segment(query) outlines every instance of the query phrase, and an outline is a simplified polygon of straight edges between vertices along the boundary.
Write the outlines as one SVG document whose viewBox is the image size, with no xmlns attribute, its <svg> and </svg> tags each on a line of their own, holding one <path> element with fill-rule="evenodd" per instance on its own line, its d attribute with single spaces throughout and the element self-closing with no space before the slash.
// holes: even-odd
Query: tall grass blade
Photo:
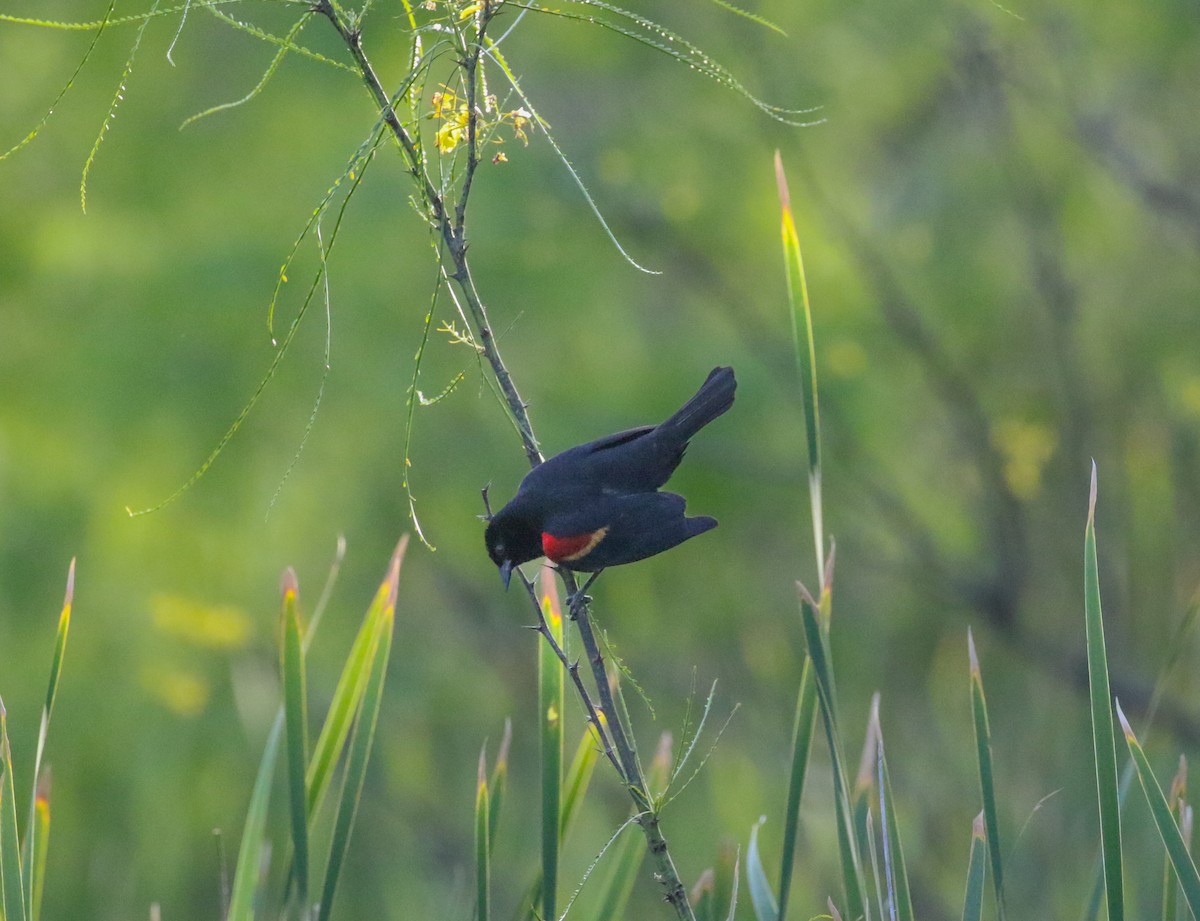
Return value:
<svg viewBox="0 0 1200 921">
<path fill-rule="evenodd" d="M 914 921 L 914 913 L 899 827 L 897 822 L 882 734 L 879 730 L 878 737 L 878 782 L 880 801 L 880 814 L 883 839 L 883 854 L 891 916 L 894 921 Z"/>
<path fill-rule="evenodd" d="M 30 809 L 24 845 L 22 862 L 26 872 L 25 882 L 28 890 L 24 896 L 32 917 L 36 919 L 38 901 L 34 899 L 35 873 L 30 871 L 38 851 L 46 853 L 39 839 L 41 828 L 37 813 L 41 784 L 40 778 L 45 747 L 68 636 L 74 593 L 76 560 L 72 558 L 69 566 L 64 600 L 59 619 L 47 691 L 43 707 L 35 756 Z"/>
<path fill-rule="evenodd" d="M 303 647 L 303 635 L 298 612 L 298 584 L 294 571 L 288 568 L 283 579 L 282 630 L 282 650 L 281 661 L 286 733 L 286 752 L 293 852 L 293 873 L 300 906 L 307 906 L 309 887 L 309 845 L 305 781 L 308 750 L 305 662 Z"/>
<path fill-rule="evenodd" d="M 284 716 L 281 711 L 276 718 L 269 733 L 248 807 L 246 821 L 239 850 L 227 921 L 251 921 L 254 916 L 254 900 L 257 892 L 264 849 L 265 829 L 274 768 L 284 724 Z"/>
<path fill-rule="evenodd" d="M 30 833 L 36 842 L 32 855 L 32 862 L 26 864 L 26 874 L 31 880 L 31 895 L 29 903 L 29 916 L 32 921 L 38 921 L 44 888 L 44 883 L 50 827 L 50 771 L 48 767 L 41 777 L 34 801 L 35 808 L 33 820 L 35 832 Z"/>
<path fill-rule="evenodd" d="M 1186 799 L 1187 765 L 1186 756 L 1181 755 L 1178 769 L 1172 780 L 1168 797 L 1168 804 L 1174 821 L 1183 832 L 1187 807 Z M 1179 885 L 1168 853 L 1164 861 L 1162 904 L 1162 921 L 1176 921 Z M 1190 843 L 1185 833 L 1183 842 L 1190 852 Z"/>
<path fill-rule="evenodd" d="M 560 841 L 561 843 L 564 742 L 563 720 L 565 704 L 564 670 L 550 644 L 538 635 L 538 678 L 541 770 L 541 798 L 542 918 L 552 919 L 557 917 L 557 899 Z M 552 573 L 548 567 L 544 567 L 541 574 L 542 604 L 546 623 L 555 642 L 561 649 L 563 641 L 563 617 Z"/>
<path fill-rule="evenodd" d="M 1170 806 L 1153 772 L 1146 755 L 1124 715 L 1118 701 L 1116 709 L 1137 774 L 1159 834 L 1178 879 L 1185 899 L 1193 918 L 1200 918 L 1200 874 L 1192 860 L 1180 829 L 1176 823 Z"/>
<path fill-rule="evenodd" d="M 384 583 L 387 592 L 381 605 L 373 604 L 365 619 L 372 627 L 365 673 L 365 686 L 349 743 L 349 749 L 320 903 L 319 921 L 329 921 L 333 901 L 360 801 L 382 701 L 384 684 L 393 635 L 395 606 L 400 567 L 409 537 L 404 534 L 394 551 Z"/>
<path fill-rule="evenodd" d="M 817 694 L 812 675 L 811 658 L 805 656 L 799 687 L 793 731 L 793 741 L 788 792 L 784 816 L 784 832 L 778 893 L 778 921 L 783 921 L 786 914 L 794 865 L 799 823 L 799 812 L 802 799 L 816 718 Z"/>
<path fill-rule="evenodd" d="M 800 378 L 807 441 L 811 510 L 818 576 L 823 576 L 825 570 L 821 470 L 818 392 L 812 314 L 801 250 L 790 200 L 790 194 L 780 152 L 775 152 L 775 169 L 782 216 L 781 229 L 793 341 Z"/>
<path fill-rule="evenodd" d="M 728 913 L 724 921 L 735 921 L 738 895 L 740 852 L 735 851 L 728 887 L 730 895 Z M 716 892 L 723 892 L 722 882 L 718 876 Z"/>
<path fill-rule="evenodd" d="M 1084 584 L 1087 656 L 1100 823 L 1108 921 L 1123 921 L 1124 917 L 1120 811 L 1115 750 L 1115 734 L 1100 599 L 1096 545 L 1095 512 L 1097 493 L 1096 467 L 1093 461 L 1087 521 L 1085 529 Z"/>
<path fill-rule="evenodd" d="M 963 921 L 981 921 L 987 859 L 984 852 L 985 840 L 985 817 L 982 811 L 976 817 L 973 824 L 972 840 L 970 848 L 964 905 L 962 917 Z"/>
<path fill-rule="evenodd" d="M 982 813 L 987 832 L 986 839 L 992 870 L 993 887 L 998 921 L 1006 921 L 1003 880 L 1002 854 L 999 833 L 990 737 L 990 727 L 980 667 L 972 633 L 968 628 L 968 643 L 970 678 L 970 689 L 977 759 L 983 808 Z"/>
<path fill-rule="evenodd" d="M 841 866 L 846 899 L 847 915 L 853 919 L 863 918 L 870 921 L 869 903 L 866 899 L 862 865 L 854 827 L 845 770 L 840 748 L 840 735 L 837 724 L 832 672 L 828 659 L 824 634 L 818 622 L 818 607 L 810 594 L 801 587 L 801 607 L 805 634 L 813 664 L 827 742 L 832 760 L 835 808 Z"/>
<path fill-rule="evenodd" d="M 474 815 L 476 874 L 476 907 L 475 918 L 479 921 L 490 921 L 490 835 L 489 796 L 486 763 L 486 746 L 480 752 Z"/>
<path fill-rule="evenodd" d="M 379 620 L 393 592 L 391 570 L 388 577 L 381 583 L 355 640 L 338 681 L 325 722 L 319 735 L 306 775 L 306 785 L 308 793 L 308 813 L 310 820 L 317 811 L 331 782 L 335 764 L 349 734 L 353 720 L 366 689 L 369 661 L 372 655 Z M 398 545 L 391 564 L 397 575 L 409 540 L 406 534 Z"/>
<path fill-rule="evenodd" d="M 601 754 L 602 743 L 595 727 L 588 723 L 566 773 L 563 788 L 561 815 L 559 834 L 560 850 L 586 795 L 595 766 Z M 524 898 L 519 903 L 523 911 L 527 909 L 526 917 L 536 918 L 541 916 L 537 912 L 541 899 L 543 879 L 540 870 Z M 605 725 L 605 717 L 601 711 L 599 718 Z"/>
<path fill-rule="evenodd" d="M 775 902 L 771 887 L 767 880 L 763 867 L 758 842 L 758 830 L 767 819 L 763 817 L 752 826 L 747 853 L 746 875 L 752 905 L 757 921 L 779 921 L 779 910 Z"/>
<path fill-rule="evenodd" d="M 6 708 L 0 700 L 0 771 L 3 775 L 0 779 L 0 883 L 4 921 L 26 921 L 25 897 L 17 823 L 11 751 L 7 728 Z"/>
<path fill-rule="evenodd" d="M 506 719 L 505 727 L 494 768 L 489 781 L 489 813 L 490 817 L 489 836 L 489 847 L 494 847 L 499 818 L 507 787 L 509 753 L 512 739 L 512 719 Z"/>
</svg>

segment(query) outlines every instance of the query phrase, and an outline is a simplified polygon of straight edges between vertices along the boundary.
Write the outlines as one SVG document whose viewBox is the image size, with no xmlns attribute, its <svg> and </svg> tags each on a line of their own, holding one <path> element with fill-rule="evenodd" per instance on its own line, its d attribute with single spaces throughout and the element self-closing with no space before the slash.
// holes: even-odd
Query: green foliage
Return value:
<svg viewBox="0 0 1200 921">
<path fill-rule="evenodd" d="M 670 801 L 682 878 L 692 881 L 722 834 L 770 814 L 745 861 L 749 888 L 808 918 L 846 875 L 824 744 L 810 745 L 819 694 L 790 606 L 797 557 L 816 552 L 816 626 L 830 632 L 821 490 L 847 566 L 825 668 L 837 665 L 843 717 L 831 750 L 851 751 L 868 695 L 879 687 L 889 714 L 888 766 L 898 799 L 872 828 L 878 837 L 890 816 L 921 864 L 913 893 L 937 915 L 958 914 L 964 841 L 911 836 L 903 820 L 917 814 L 924 829 L 962 828 L 977 775 L 987 834 L 972 838 L 967 903 L 981 913 L 986 840 L 999 912 L 1074 917 L 1089 881 L 1095 797 L 1083 778 L 1108 756 L 1086 736 L 1119 694 L 1145 736 L 1166 750 L 1192 749 L 1195 648 L 1173 630 L 1196 569 L 1197 278 L 1194 181 L 1195 30 L 1172 5 L 1101 16 L 1079 1 L 1048 9 L 953 3 L 882 11 L 875 19 L 770 0 L 738 16 L 723 2 L 682 6 L 509 6 L 483 34 L 485 144 L 469 226 L 473 274 L 547 452 L 658 415 L 665 395 L 717 360 L 739 369 L 739 408 L 690 452 L 679 489 L 722 528 L 685 551 L 606 575 L 596 595 L 602 625 L 664 722 L 673 727 L 694 667 L 745 707 L 697 780 Z M 446 249 L 408 172 L 421 166 L 454 217 L 467 148 L 439 150 L 431 97 L 446 84 L 465 99 L 457 68 L 479 22 L 458 7 L 371 3 L 336 9 L 360 36 L 419 157 L 405 160 L 332 27 L 305 3 L 67 3 L 2 12 L 0 311 L 0 647 L 18 776 L 5 769 L 3 866 L 29 918 L 38 918 L 48 844 L 49 800 L 15 801 L 7 785 L 46 792 L 42 755 L 52 679 L 30 785 L 19 755 L 32 749 L 41 681 L 39 600 L 62 577 L 43 562 L 71 546 L 88 561 L 90 626 L 56 704 L 56 832 L 46 916 L 127 919 L 161 899 L 166 917 L 217 916 L 208 828 L 246 819 L 246 739 L 276 739 L 271 778 L 292 775 L 287 810 L 266 810 L 261 831 L 296 898 L 307 848 L 312 900 L 335 820 L 389 860 L 341 863 L 337 914 L 444 918 L 473 859 L 468 801 L 479 741 L 511 714 L 527 757 L 538 725 L 531 662 L 515 659 L 521 603 L 499 593 L 479 546 L 478 486 L 508 491 L 521 473 L 511 427 L 497 418 L 478 326 L 450 277 L 432 283 L 431 247 Z M 329 665 L 297 617 L 285 683 L 293 721 L 306 698 L 333 703 L 306 761 L 303 814 L 325 817 L 305 846 L 294 774 L 307 749 L 303 719 L 271 734 L 272 624 L 263 596 L 285 558 L 311 569 L 321 536 L 343 528 L 357 547 L 351 586 L 375 588 L 361 561 L 384 553 L 415 494 L 433 554 L 420 557 L 401 679 L 387 685 L 396 720 L 356 731 L 384 685 L 325 686 Z M 604 741 L 568 701 L 564 732 L 584 741 L 562 784 L 558 863 L 563 896 L 628 806 L 617 799 Z M 1089 722 L 1076 594 L 1081 470 L 1094 453 L 1112 485 L 1101 555 L 1089 563 L 1088 586 L 1105 584 L 1112 673 Z M 499 757 L 488 790 L 493 909 L 516 903 L 538 860 L 529 757 L 507 787 Z M 1163 857 L 1135 792 L 1121 860 L 1130 917 L 1149 916 Z M 777 147 L 793 168 L 784 280 L 779 276 L 767 155 Z M 163 592 L 187 597 L 195 611 L 235 610 L 242 633 L 168 623 L 155 600 Z M 736 93 L 823 106 L 820 129 L 791 134 Z M 988 657 L 988 702 L 974 669 L 965 695 L 960 660 L 964 621 Z M 631 827 L 605 852 L 589 885 L 596 888 L 645 841 Z M 384 769 L 360 782 L 343 777 L 347 748 L 371 748 Z M 857 873 L 870 891 L 869 846 L 885 879 L 890 862 L 880 837 L 857 838 Z M 1182 665 L 1147 707 L 1134 693 L 1167 658 Z M 368 630 L 349 648 L 360 677 L 385 655 Z M 645 883 L 628 895 L 628 917 L 655 917 L 660 893 Z M 808 449 L 812 538 L 794 515 Z M 166 509 L 127 522 L 118 511 L 175 495 Z M 665 274 L 633 273 L 605 242 L 607 232 L 635 262 Z M 812 399 L 782 383 L 794 356 Z M 818 366 L 826 440 L 814 450 Z M 529 111 L 528 150 L 512 130 L 517 109 Z M 1109 785 L 1101 797 L 1111 840 L 1115 814 Z M 705 903 L 709 918 L 724 917 L 724 894 Z M 780 303 L 796 323 L 790 347 Z"/>
</svg>

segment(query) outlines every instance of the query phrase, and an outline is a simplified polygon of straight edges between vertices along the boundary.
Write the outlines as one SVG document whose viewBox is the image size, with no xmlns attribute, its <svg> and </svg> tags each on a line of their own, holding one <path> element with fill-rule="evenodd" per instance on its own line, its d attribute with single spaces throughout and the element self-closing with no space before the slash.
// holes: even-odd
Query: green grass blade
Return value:
<svg viewBox="0 0 1200 921">
<path fill-rule="evenodd" d="M 33 917 L 36 918 L 36 906 L 38 902 L 34 897 L 35 874 L 29 870 L 37 852 L 42 849 L 38 836 L 40 832 L 40 823 L 37 815 L 42 763 L 68 635 L 73 601 L 76 562 L 73 557 L 69 565 L 64 602 L 60 613 L 53 656 L 47 690 L 42 713 L 34 764 L 32 791 L 22 862 L 27 871 L 25 900 Z"/>
<path fill-rule="evenodd" d="M 723 874 L 718 874 L 716 889 L 718 894 L 724 891 L 729 891 L 729 908 L 725 921 L 735 921 L 738 895 L 740 852 L 735 851 L 729 874 L 727 888 L 722 878 Z M 719 861 L 718 868 L 720 869 L 723 861 Z"/>
<path fill-rule="evenodd" d="M 588 723 L 566 773 L 563 788 L 561 815 L 559 834 L 560 848 L 566 838 L 585 797 L 596 764 L 601 755 L 602 743 L 594 726 Z M 542 898 L 542 878 L 540 868 L 538 874 L 524 897 L 519 903 L 527 917 L 541 917 L 535 913 Z M 604 714 L 599 713 L 600 722 L 605 723 Z"/>
<path fill-rule="evenodd" d="M 332 780 L 334 766 L 349 734 L 354 717 L 365 692 L 370 658 L 378 620 L 393 592 L 390 570 L 389 576 L 381 583 L 355 640 L 338 681 L 328 714 L 320 732 L 306 776 L 306 785 L 308 792 L 308 813 L 310 821 L 319 808 Z M 406 534 L 399 543 L 393 558 L 393 566 L 397 575 L 409 540 Z"/>
<path fill-rule="evenodd" d="M 563 819 L 562 814 L 564 735 L 563 719 L 565 704 L 564 670 L 550 644 L 538 635 L 538 669 L 541 787 L 541 837 L 542 883 L 541 890 L 542 918 L 557 918 L 557 899 L 560 843 Z M 561 648 L 563 640 L 563 618 L 553 580 L 544 568 L 541 582 L 544 617 L 556 644 Z"/>
<path fill-rule="evenodd" d="M 32 826 L 36 844 L 32 854 L 32 863 L 27 864 L 26 874 L 32 880 L 29 907 L 29 914 L 31 921 L 38 921 L 43 894 L 50 825 L 50 772 L 48 768 L 42 776 L 35 798 L 35 808 Z"/>
<path fill-rule="evenodd" d="M 881 825 L 883 836 L 883 858 L 893 919 L 897 921 L 915 921 L 906 866 L 887 765 L 881 731 L 878 736 L 878 781 L 880 800 Z"/>
<path fill-rule="evenodd" d="M 1181 832 L 1175 821 L 1169 804 L 1153 772 L 1148 759 L 1117 702 L 1116 709 L 1129 750 L 1136 767 L 1137 775 L 1161 838 L 1193 918 L 1200 918 L 1200 874 L 1192 860 Z"/>
<path fill-rule="evenodd" d="M 802 590 L 801 607 L 805 634 L 813 664 L 824 727 L 832 762 L 835 808 L 842 874 L 847 904 L 847 915 L 853 919 L 863 918 L 870 919 L 869 904 L 866 900 L 861 858 L 857 844 L 843 761 L 840 750 L 840 736 L 837 725 L 832 672 L 828 660 L 824 634 L 818 622 L 818 607 L 809 594 Z"/>
<path fill-rule="evenodd" d="M 293 871 L 299 903 L 303 909 L 307 906 L 309 887 L 309 851 L 306 790 L 305 785 L 308 750 L 305 660 L 303 648 L 303 635 L 297 606 L 298 586 L 294 571 L 289 568 L 285 573 L 283 581 L 282 630 L 282 671 L 286 733 L 286 754 L 288 769 L 288 787 L 293 849 Z"/>
<path fill-rule="evenodd" d="M 1185 844 L 1190 854 L 1190 810 L 1186 801 L 1187 773 L 1187 756 L 1181 755 L 1177 772 L 1172 780 L 1168 800 L 1175 823 L 1179 826 Z M 1177 914 L 1179 885 L 1168 853 L 1164 858 L 1163 892 L 1162 900 L 1164 921 L 1175 921 Z"/>
<path fill-rule="evenodd" d="M 476 921 L 490 921 L 490 834 L 489 797 L 486 764 L 486 746 L 480 753 L 474 814 L 475 847 L 476 855 Z"/>
<path fill-rule="evenodd" d="M 328 921 L 337 885 L 360 800 L 382 700 L 388 660 L 393 636 L 395 603 L 401 562 L 409 538 L 405 534 L 394 552 L 384 584 L 388 591 L 381 605 L 372 605 L 364 621 L 372 627 L 365 673 L 366 684 L 350 741 L 347 761 L 321 897 L 319 921 Z"/>
<path fill-rule="evenodd" d="M 985 855 L 985 817 L 982 811 L 975 819 L 973 825 L 972 842 L 970 847 L 964 907 L 962 917 L 964 921 L 980 921 L 982 914 L 983 896 L 985 881 L 987 859 Z"/>
<path fill-rule="evenodd" d="M 1120 811 L 1115 750 L 1115 733 L 1107 665 L 1099 587 L 1095 523 L 1097 488 L 1096 468 L 1093 462 L 1087 521 L 1085 530 L 1084 583 L 1087 656 L 1101 835 L 1108 921 L 1123 921 L 1124 917 Z"/>
<path fill-rule="evenodd" d="M 822 495 L 818 389 L 811 307 L 800 245 L 790 201 L 790 195 L 780 153 L 775 151 L 775 169 L 782 216 L 781 230 L 788 296 L 792 308 L 790 313 L 793 342 L 801 384 L 809 465 L 810 500 L 818 576 L 823 576 L 825 570 Z"/>
<path fill-rule="evenodd" d="M 564 841 L 586 795 L 595 766 L 601 754 L 601 742 L 597 729 L 588 723 L 565 776 L 560 829 L 560 840 Z M 605 718 L 601 712 L 600 719 L 603 725 Z"/>
<path fill-rule="evenodd" d="M 17 823 L 11 751 L 7 728 L 6 708 L 0 700 L 0 771 L 3 775 L 0 779 L 0 883 L 4 921 L 26 921 L 25 898 Z"/>
<path fill-rule="evenodd" d="M 794 864 L 799 822 L 799 811 L 803 793 L 816 718 L 817 694 L 812 675 L 811 659 L 806 655 L 802 671 L 796 707 L 789 786 L 784 818 L 785 823 L 778 894 L 778 919 L 782 921 L 786 913 Z"/>
<path fill-rule="evenodd" d="M 269 733 L 249 804 L 235 872 L 227 921 L 250 921 L 254 916 L 254 902 L 259 882 L 272 777 L 284 724 L 283 714 L 279 713 Z"/>
<path fill-rule="evenodd" d="M 992 869 L 992 876 L 998 921 L 1004 921 L 1006 916 L 1003 883 L 1002 854 L 999 833 L 990 737 L 990 727 L 980 667 L 972 634 L 968 628 L 968 643 L 970 678 L 970 689 L 977 759 L 983 808 L 982 812 L 987 830 L 986 841 Z"/>
<path fill-rule="evenodd" d="M 489 834 L 489 847 L 493 847 L 497 831 L 499 816 L 507 788 L 508 762 L 512 736 L 512 724 L 511 719 L 506 719 L 505 727 L 497 757 L 496 764 L 489 781 L 489 813 L 490 817 Z"/>
<path fill-rule="evenodd" d="M 757 921 L 778 921 L 779 910 L 775 902 L 773 893 L 763 868 L 758 842 L 758 830 L 765 820 L 763 816 L 752 828 L 747 853 L 746 875 L 752 905 Z"/>
</svg>

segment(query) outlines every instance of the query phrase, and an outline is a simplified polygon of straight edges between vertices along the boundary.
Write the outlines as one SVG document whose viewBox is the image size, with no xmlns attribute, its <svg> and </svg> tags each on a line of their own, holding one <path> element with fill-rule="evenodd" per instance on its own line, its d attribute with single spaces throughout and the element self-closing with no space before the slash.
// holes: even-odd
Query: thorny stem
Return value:
<svg viewBox="0 0 1200 921">
<path fill-rule="evenodd" d="M 602 750 L 619 775 L 624 779 L 624 770 L 613 749 L 608 730 L 599 715 L 599 710 L 590 695 L 580 676 L 578 662 L 571 662 L 551 631 L 538 598 L 534 584 L 518 568 L 517 573 L 530 596 L 538 615 L 538 623 L 535 628 L 544 638 L 566 671 L 570 675 L 587 713 L 588 722 L 594 727 L 601 742 Z"/>
<path fill-rule="evenodd" d="M 454 269 L 446 274 L 453 280 L 477 329 L 479 348 L 488 361 L 517 427 L 531 467 L 544 461 L 530 421 L 527 408 L 501 356 L 484 304 L 478 293 L 469 268 L 465 228 L 467 201 L 479 163 L 478 142 L 477 75 L 486 29 L 505 0 L 484 0 L 476 14 L 476 35 L 474 41 L 463 40 L 460 63 L 466 85 L 466 100 L 468 108 L 467 159 L 453 215 L 447 210 L 446 199 L 430 179 L 418 137 L 405 128 L 363 48 L 360 28 L 345 22 L 331 0 L 314 0 L 313 11 L 327 18 L 347 46 L 387 126 L 401 146 L 410 172 L 427 206 L 429 218 L 442 239 Z M 550 644 L 569 674 L 602 741 L 606 754 L 631 794 L 656 868 L 655 876 L 680 921 L 696 921 L 685 890 L 672 859 L 635 752 L 627 736 L 607 678 L 604 660 L 591 625 L 587 600 L 579 595 L 574 573 L 563 569 L 560 574 L 572 601 L 571 616 L 577 624 L 601 702 L 597 709 L 579 674 L 578 663 L 570 663 L 548 631 L 535 590 L 523 577 L 539 618 L 539 630 Z M 608 729 L 601 722 L 598 710 L 604 713 Z"/>
</svg>

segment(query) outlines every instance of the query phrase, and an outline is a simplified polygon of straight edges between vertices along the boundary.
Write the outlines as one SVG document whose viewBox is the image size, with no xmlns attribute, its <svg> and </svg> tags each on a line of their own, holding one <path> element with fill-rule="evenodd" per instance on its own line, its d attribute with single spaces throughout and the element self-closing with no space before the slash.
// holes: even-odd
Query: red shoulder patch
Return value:
<svg viewBox="0 0 1200 921">
<path fill-rule="evenodd" d="M 542 535 L 542 544 L 544 555 L 554 563 L 577 561 L 592 550 L 604 537 L 608 533 L 608 528 L 601 528 L 596 531 L 564 537 L 555 536 L 545 531 Z"/>
</svg>

